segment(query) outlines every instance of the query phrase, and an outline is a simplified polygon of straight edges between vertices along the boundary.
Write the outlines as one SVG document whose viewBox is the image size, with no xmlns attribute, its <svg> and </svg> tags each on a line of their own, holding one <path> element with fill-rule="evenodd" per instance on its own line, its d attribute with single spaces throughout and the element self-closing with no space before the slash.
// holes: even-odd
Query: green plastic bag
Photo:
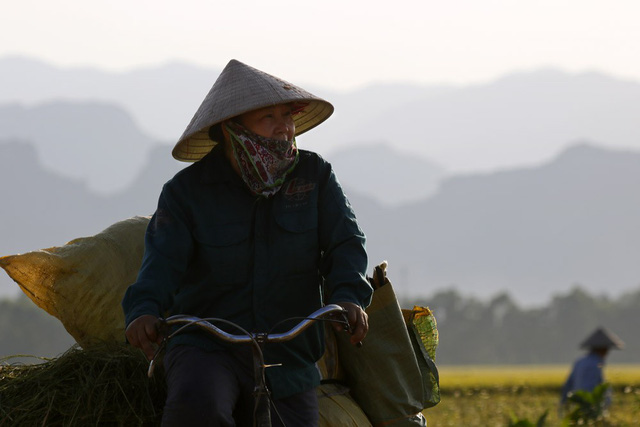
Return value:
<svg viewBox="0 0 640 427">
<path fill-rule="evenodd" d="M 412 310 L 401 310 L 392 286 L 386 275 L 386 261 L 375 268 L 374 277 L 370 279 L 374 292 L 372 303 L 366 310 L 369 317 L 369 332 L 360 349 L 349 344 L 349 337 L 344 334 L 337 334 L 339 360 L 352 395 L 374 426 L 423 426 L 427 423 L 422 414 L 423 410 L 438 403 L 440 399 L 438 371 L 434 361 L 438 338 L 436 323 L 432 313 L 428 309 L 416 307 Z M 405 323 L 405 317 L 409 323 Z"/>
</svg>

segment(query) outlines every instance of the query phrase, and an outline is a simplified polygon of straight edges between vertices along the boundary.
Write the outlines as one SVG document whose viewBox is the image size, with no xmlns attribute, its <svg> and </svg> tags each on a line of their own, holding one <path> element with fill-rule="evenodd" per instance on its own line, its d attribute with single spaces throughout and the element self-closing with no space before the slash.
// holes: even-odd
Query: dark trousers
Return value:
<svg viewBox="0 0 640 427">
<path fill-rule="evenodd" d="M 208 352 L 197 347 L 185 346 L 177 346 L 167 353 L 164 360 L 168 393 L 163 415 L 162 426 L 253 426 L 254 386 L 254 376 L 251 349 L 247 346 L 237 346 L 234 350 Z M 286 398 L 274 400 L 275 408 L 271 406 L 271 418 L 273 426 L 284 426 L 289 427 L 318 425 L 318 404 L 315 388 Z"/>
</svg>

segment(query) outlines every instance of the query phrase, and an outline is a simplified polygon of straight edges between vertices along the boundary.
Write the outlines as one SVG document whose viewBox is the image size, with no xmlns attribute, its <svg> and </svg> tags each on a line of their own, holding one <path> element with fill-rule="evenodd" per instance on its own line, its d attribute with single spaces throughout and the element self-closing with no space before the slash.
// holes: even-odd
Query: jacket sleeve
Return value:
<svg viewBox="0 0 640 427">
<path fill-rule="evenodd" d="M 365 248 L 365 236 L 358 224 L 353 210 L 338 181 L 330 165 L 325 163 L 320 177 L 319 212 L 319 239 L 321 252 L 320 271 L 324 279 L 326 294 L 328 303 L 349 302 L 358 304 L 364 308 L 368 306 L 371 300 L 373 290 L 366 278 L 367 264 L 368 260 Z"/>
<path fill-rule="evenodd" d="M 164 186 L 160 196 L 157 209 L 147 228 L 145 236 L 145 251 L 136 282 L 127 289 L 122 304 L 125 315 L 125 321 L 127 326 L 139 316 L 147 314 L 162 316 L 173 304 L 173 298 L 187 269 L 189 259 L 193 251 L 193 239 L 188 225 L 189 221 L 184 206 L 175 196 L 170 185 L 171 181 Z"/>
</svg>

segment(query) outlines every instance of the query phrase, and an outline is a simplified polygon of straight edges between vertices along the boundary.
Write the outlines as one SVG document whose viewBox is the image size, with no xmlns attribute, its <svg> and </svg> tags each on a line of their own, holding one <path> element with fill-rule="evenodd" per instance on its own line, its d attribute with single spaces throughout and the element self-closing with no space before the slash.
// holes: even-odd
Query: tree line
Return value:
<svg viewBox="0 0 640 427">
<path fill-rule="evenodd" d="M 571 363 L 582 351 L 578 346 L 596 327 L 603 326 L 617 334 L 626 344 L 625 350 L 612 352 L 608 362 L 615 363 L 640 363 L 640 328 L 636 327 L 640 304 L 640 288 L 615 299 L 592 295 L 578 286 L 566 294 L 555 296 L 547 306 L 532 308 L 522 308 L 515 303 L 507 293 L 500 294 L 487 301 L 465 296 L 454 290 L 440 292 L 430 297 L 399 301 L 402 307 L 409 308 L 415 305 L 430 307 L 436 316 L 440 338 L 436 361 L 439 365 L 486 364 L 558 364 Z M 74 342 L 59 321 L 34 305 L 25 295 L 14 298 L 0 300 L 0 358 L 16 355 L 29 355 L 45 357 L 55 357 L 70 348 Z"/>
<path fill-rule="evenodd" d="M 430 307 L 436 316 L 440 338 L 437 356 L 437 364 L 559 364 L 570 363 L 583 352 L 579 347 L 586 337 L 598 327 L 605 327 L 620 337 L 626 344 L 624 351 L 612 351 L 607 362 L 618 363 L 640 363 L 640 329 L 637 325 L 640 308 L 640 288 L 614 299 L 590 294 L 577 285 L 566 294 L 555 296 L 546 306 L 534 308 L 521 308 L 504 292 L 485 302 L 464 296 L 453 290 L 438 293 L 434 296 L 413 301 L 400 301 L 403 307 L 413 304 Z"/>
</svg>

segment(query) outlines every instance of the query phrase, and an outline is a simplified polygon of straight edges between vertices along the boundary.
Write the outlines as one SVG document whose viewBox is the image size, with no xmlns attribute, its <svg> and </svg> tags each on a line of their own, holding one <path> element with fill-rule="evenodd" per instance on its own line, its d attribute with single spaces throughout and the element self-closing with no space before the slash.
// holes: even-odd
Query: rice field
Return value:
<svg viewBox="0 0 640 427">
<path fill-rule="evenodd" d="M 525 419 L 535 424 L 539 417 L 547 411 L 546 426 L 560 426 L 562 418 L 559 414 L 559 391 L 570 370 L 570 365 L 555 365 L 551 366 L 494 366 L 439 367 L 442 401 L 435 407 L 425 411 L 429 427 L 448 426 L 507 426 L 512 416 L 519 420 Z M 611 426 L 640 426 L 640 365 L 611 365 L 605 367 L 605 378 L 613 386 L 613 401 L 604 425 Z"/>
<path fill-rule="evenodd" d="M 163 402 L 163 381 L 146 379 L 146 362 L 139 352 L 126 346 L 91 351 L 72 349 L 59 358 L 37 365 L 12 365 L 0 366 L 0 426 L 45 425 L 114 425 L 131 426 L 156 425 Z M 442 400 L 437 406 L 425 411 L 429 426 L 508 426 L 511 416 L 534 423 L 543 413 L 548 412 L 546 426 L 561 426 L 561 418 L 558 414 L 559 390 L 571 366 L 469 366 L 463 367 L 439 366 Z M 614 389 L 613 402 L 604 426 L 640 426 L 640 365 L 612 365 L 605 368 L 605 376 Z M 517 427 L 528 427 L 522 423 Z"/>
</svg>

